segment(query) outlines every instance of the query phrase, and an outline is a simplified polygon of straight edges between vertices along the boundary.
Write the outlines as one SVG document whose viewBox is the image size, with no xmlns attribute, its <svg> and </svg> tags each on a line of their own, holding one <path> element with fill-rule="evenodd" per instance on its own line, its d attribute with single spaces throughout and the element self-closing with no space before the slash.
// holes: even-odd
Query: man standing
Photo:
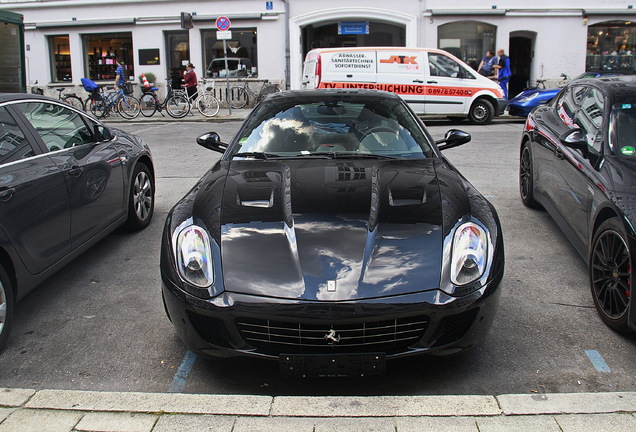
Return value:
<svg viewBox="0 0 636 432">
<path fill-rule="evenodd" d="M 508 100 L 508 83 L 510 79 L 511 74 L 510 61 L 509 57 L 505 55 L 504 49 L 499 49 L 498 53 L 499 61 L 497 65 L 494 65 L 494 68 L 498 70 L 497 77 L 500 85 L 504 92 L 504 97 Z"/>
<path fill-rule="evenodd" d="M 115 74 L 116 75 L 115 80 L 115 84 L 114 82 L 115 89 L 117 89 L 124 86 L 126 81 L 125 70 L 123 65 L 123 61 L 122 59 L 118 57 L 115 61 L 117 66 Z"/>
</svg>

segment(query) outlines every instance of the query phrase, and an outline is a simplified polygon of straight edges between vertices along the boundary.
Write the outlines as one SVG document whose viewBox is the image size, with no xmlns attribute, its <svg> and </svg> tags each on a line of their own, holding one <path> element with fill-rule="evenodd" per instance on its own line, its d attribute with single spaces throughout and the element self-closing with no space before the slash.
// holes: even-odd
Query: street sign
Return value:
<svg viewBox="0 0 636 432">
<path fill-rule="evenodd" d="M 232 31 L 217 31 L 216 36 L 217 40 L 230 40 L 232 37 Z"/>
<path fill-rule="evenodd" d="M 229 19 L 229 18 L 223 16 L 216 18 L 216 26 L 219 31 L 226 31 L 230 29 L 231 23 Z"/>
</svg>

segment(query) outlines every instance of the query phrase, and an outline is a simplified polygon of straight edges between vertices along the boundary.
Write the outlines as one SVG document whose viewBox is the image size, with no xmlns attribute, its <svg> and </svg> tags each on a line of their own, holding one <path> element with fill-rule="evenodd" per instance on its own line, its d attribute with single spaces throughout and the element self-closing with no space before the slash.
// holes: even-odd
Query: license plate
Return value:
<svg viewBox="0 0 636 432">
<path fill-rule="evenodd" d="M 333 354 L 315 355 L 281 354 L 279 357 L 279 362 L 281 374 L 288 377 L 371 377 L 384 376 L 386 371 L 386 358 L 385 353 L 367 353 L 365 354 Z"/>
</svg>

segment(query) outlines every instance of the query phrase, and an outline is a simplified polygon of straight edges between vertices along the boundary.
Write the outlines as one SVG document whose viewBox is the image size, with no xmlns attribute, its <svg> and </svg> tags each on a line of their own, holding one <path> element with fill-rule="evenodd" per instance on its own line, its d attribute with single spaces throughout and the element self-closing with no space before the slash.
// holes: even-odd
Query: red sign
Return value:
<svg viewBox="0 0 636 432">
<path fill-rule="evenodd" d="M 225 31 L 230 29 L 231 23 L 229 19 L 229 18 L 223 16 L 216 18 L 216 26 L 219 31 Z"/>
</svg>

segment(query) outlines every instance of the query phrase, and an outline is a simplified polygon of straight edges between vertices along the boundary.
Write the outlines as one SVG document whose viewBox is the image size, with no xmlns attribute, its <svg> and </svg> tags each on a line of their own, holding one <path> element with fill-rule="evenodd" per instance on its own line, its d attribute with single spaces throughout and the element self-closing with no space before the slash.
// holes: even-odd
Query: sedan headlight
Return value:
<svg viewBox="0 0 636 432">
<path fill-rule="evenodd" d="M 211 250 L 209 237 L 205 229 L 195 225 L 189 225 L 182 229 L 176 237 L 175 252 L 178 272 L 185 281 L 198 287 L 206 288 L 212 285 L 214 281 L 213 255 Z"/>
<path fill-rule="evenodd" d="M 488 241 L 486 231 L 477 224 L 468 222 L 459 226 L 455 232 L 453 240 L 451 268 L 451 283 L 458 285 L 466 285 L 476 280 L 483 275 L 487 264 L 488 256 Z"/>
</svg>

